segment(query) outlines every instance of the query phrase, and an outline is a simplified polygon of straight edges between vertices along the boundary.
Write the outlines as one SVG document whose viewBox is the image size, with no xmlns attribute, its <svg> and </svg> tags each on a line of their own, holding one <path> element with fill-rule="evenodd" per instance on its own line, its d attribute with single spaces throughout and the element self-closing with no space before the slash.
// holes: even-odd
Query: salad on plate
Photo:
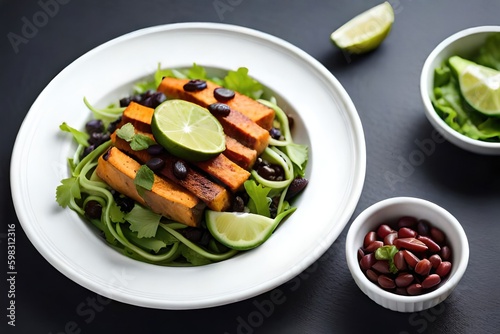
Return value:
<svg viewBox="0 0 500 334">
<path fill-rule="evenodd" d="M 93 115 L 82 130 L 65 122 L 60 125 L 61 130 L 71 134 L 76 143 L 74 154 L 68 160 L 70 176 L 62 180 L 56 191 L 56 200 L 61 207 L 73 210 L 97 229 L 109 245 L 125 255 L 143 262 L 171 266 L 190 266 L 203 265 L 228 259 L 239 253 L 259 246 L 269 238 L 282 221 L 297 209 L 292 206 L 293 200 L 307 185 L 306 171 L 309 147 L 295 142 L 292 137 L 293 119 L 278 106 L 275 98 L 266 94 L 262 84 L 250 76 L 246 68 L 231 70 L 221 77 L 208 75 L 204 67 L 194 64 L 188 69 L 158 69 L 151 78 L 135 83 L 130 95 L 104 108 L 96 108 L 84 97 L 84 102 Z"/>
</svg>

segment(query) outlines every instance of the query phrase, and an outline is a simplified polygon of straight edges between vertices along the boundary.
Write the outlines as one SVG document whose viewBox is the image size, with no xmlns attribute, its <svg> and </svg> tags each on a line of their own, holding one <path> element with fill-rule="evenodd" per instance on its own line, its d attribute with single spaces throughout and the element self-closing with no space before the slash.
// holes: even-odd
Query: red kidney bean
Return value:
<svg viewBox="0 0 500 334">
<path fill-rule="evenodd" d="M 373 282 L 382 288 L 401 295 L 419 295 L 439 285 L 442 281 L 451 272 L 451 249 L 446 243 L 446 236 L 441 230 L 432 226 L 427 220 L 418 220 L 414 217 L 404 216 L 393 223 L 382 223 L 372 231 L 366 233 L 363 242 L 363 246 L 358 249 L 358 258 L 360 266 L 369 280 Z M 392 260 L 377 260 L 375 256 L 376 250 L 381 247 L 391 245 L 395 246 L 397 250 Z M 397 269 L 395 273 L 390 271 L 393 270 Z"/>
<path fill-rule="evenodd" d="M 431 274 L 425 278 L 422 282 L 421 285 L 423 289 L 428 289 L 433 287 L 437 285 L 441 282 L 441 278 L 439 275 L 435 274 Z"/>
<path fill-rule="evenodd" d="M 399 219 L 397 224 L 398 226 L 398 228 L 407 227 L 411 228 L 415 226 L 417 223 L 417 219 L 413 217 L 406 216 Z"/>
<path fill-rule="evenodd" d="M 393 233 L 389 233 L 384 239 L 384 245 L 393 245 L 394 240 L 398 237 L 398 236 L 397 232 L 391 232 Z"/>
<path fill-rule="evenodd" d="M 403 227 L 398 230 L 398 238 L 414 238 L 417 236 L 417 232 L 411 229 L 406 227 Z"/>
<path fill-rule="evenodd" d="M 365 235 L 363 243 L 363 247 L 365 247 L 365 249 L 368 245 L 377 240 L 377 235 L 375 231 L 370 231 Z"/>
<path fill-rule="evenodd" d="M 400 274 L 396 277 L 395 282 L 398 287 L 406 287 L 410 285 L 414 280 L 414 276 L 411 274 L 407 273 L 403 273 L 401 274 Z"/>
<path fill-rule="evenodd" d="M 441 247 L 435 242 L 430 238 L 426 236 L 418 236 L 418 238 L 417 239 L 422 242 L 427 246 L 430 251 L 435 252 L 439 252 L 441 249 Z"/>
<path fill-rule="evenodd" d="M 385 275 L 380 275 L 377 281 L 380 286 L 385 289 L 392 289 L 396 287 L 394 280 L 389 277 Z"/>
<path fill-rule="evenodd" d="M 423 290 L 422 285 L 418 283 L 414 283 L 414 284 L 409 285 L 406 290 L 409 295 L 417 295 L 422 294 Z"/>
<path fill-rule="evenodd" d="M 364 255 L 360 261 L 360 266 L 364 272 L 369 269 L 370 269 L 377 260 L 376 259 L 374 253 L 371 253 Z"/>
<path fill-rule="evenodd" d="M 427 250 L 428 248 L 429 247 L 422 242 L 415 238 L 399 238 L 394 241 L 394 245 L 399 249 L 403 248 L 411 251 L 418 252 L 423 252 Z"/>
<path fill-rule="evenodd" d="M 373 264 L 371 268 L 377 271 L 378 273 L 383 274 L 389 274 L 390 272 L 389 264 L 388 261 L 382 260 L 378 260 Z"/>
<path fill-rule="evenodd" d="M 440 254 L 441 258 L 446 261 L 447 259 L 448 261 L 451 257 L 451 249 L 447 246 L 443 246 L 441 249 Z"/>
<path fill-rule="evenodd" d="M 385 244 L 381 241 L 378 241 L 378 240 L 369 244 L 364 250 L 366 252 L 374 252 L 379 248 L 383 246 Z"/>
<path fill-rule="evenodd" d="M 376 283 L 378 280 L 379 275 L 373 270 L 369 269 L 366 271 L 366 275 L 371 281 Z"/>
<path fill-rule="evenodd" d="M 438 267 L 435 272 L 438 275 L 443 278 L 448 275 L 451 270 L 452 265 L 451 262 L 447 261 L 443 261 Z"/>
<path fill-rule="evenodd" d="M 429 257 L 429 261 L 431 262 L 433 268 L 435 269 L 439 268 L 438 267 L 442 262 L 442 261 L 441 257 L 437 254 L 434 254 Z"/>
<path fill-rule="evenodd" d="M 432 265 L 430 261 L 427 259 L 421 259 L 417 264 L 414 269 L 416 273 L 422 275 L 422 276 L 426 276 L 429 275 L 431 268 L 432 270 Z"/>
<path fill-rule="evenodd" d="M 358 251 L 357 255 L 358 257 L 358 261 L 361 260 L 361 259 L 365 254 L 363 250 L 361 249 L 363 248 L 359 248 Z"/>
<path fill-rule="evenodd" d="M 403 251 L 398 251 L 394 256 L 394 264 L 398 270 L 398 271 L 402 271 L 407 269 L 407 265 L 404 256 Z"/>
<path fill-rule="evenodd" d="M 429 224 L 427 221 L 423 220 L 419 220 L 417 224 L 417 231 L 419 235 L 427 236 L 429 233 L 429 228 L 430 230 Z"/>
<path fill-rule="evenodd" d="M 386 238 L 384 237 L 390 233 L 394 232 L 394 231 L 390 226 L 386 224 L 383 224 L 379 226 L 377 230 L 377 234 L 381 239 Z"/>
<path fill-rule="evenodd" d="M 430 234 L 432 238 L 435 242 L 439 244 L 443 244 L 445 240 L 445 236 L 443 232 L 439 229 L 435 227 L 431 227 L 430 232 Z"/>
<path fill-rule="evenodd" d="M 416 264 L 421 260 L 411 252 L 407 250 L 403 250 L 403 252 L 404 258 L 406 262 L 411 268 L 415 268 Z"/>
</svg>

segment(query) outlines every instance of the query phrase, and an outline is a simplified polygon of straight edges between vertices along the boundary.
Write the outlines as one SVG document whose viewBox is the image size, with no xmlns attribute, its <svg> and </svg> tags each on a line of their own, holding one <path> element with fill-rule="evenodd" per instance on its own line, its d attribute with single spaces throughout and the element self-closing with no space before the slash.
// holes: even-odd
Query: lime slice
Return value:
<svg viewBox="0 0 500 334">
<path fill-rule="evenodd" d="M 172 154 L 188 161 L 202 161 L 213 157 L 219 154 L 225 150 L 225 137 L 223 129 L 221 125 L 215 117 L 206 109 L 193 103 L 182 100 L 167 100 L 159 105 L 154 112 L 151 124 L 152 132 L 157 142 Z"/>
<path fill-rule="evenodd" d="M 295 208 L 279 214 L 275 219 L 252 213 L 230 212 L 222 212 L 206 210 L 205 217 L 206 223 L 209 230 L 216 240 L 230 248 L 238 250 L 248 250 L 256 247 L 262 244 L 268 239 L 284 217 L 293 212 Z"/>
<path fill-rule="evenodd" d="M 471 107 L 484 114 L 490 116 L 496 116 L 500 115 L 500 71 L 480 65 L 457 56 L 454 56 L 449 59 L 450 66 L 456 71 L 459 82 L 460 90 L 464 98 Z"/>
<path fill-rule="evenodd" d="M 343 50 L 356 54 L 364 53 L 372 50 L 378 47 L 390 32 L 394 19 L 394 12 L 392 7 L 389 2 L 384 2 L 360 14 L 349 21 L 332 33 L 330 37 L 333 43 Z"/>
</svg>

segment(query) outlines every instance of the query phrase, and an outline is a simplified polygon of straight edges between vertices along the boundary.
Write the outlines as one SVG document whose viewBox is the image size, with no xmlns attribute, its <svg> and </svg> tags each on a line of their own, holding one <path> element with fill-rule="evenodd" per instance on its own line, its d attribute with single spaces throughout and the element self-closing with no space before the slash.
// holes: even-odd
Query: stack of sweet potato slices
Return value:
<svg viewBox="0 0 500 334">
<path fill-rule="evenodd" d="M 140 166 L 154 157 L 146 150 L 134 151 L 128 142 L 118 137 L 115 132 L 111 136 L 113 148 L 101 157 L 96 171 L 99 177 L 113 188 L 166 217 L 191 226 L 199 226 L 205 207 L 218 211 L 225 211 L 230 208 L 234 194 L 243 189 L 243 183 L 249 178 L 251 169 L 257 158 L 268 145 L 269 134 L 274 118 L 274 110 L 244 95 L 235 92 L 234 98 L 225 102 L 230 108 L 230 113 L 224 117 L 215 115 L 223 127 L 226 135 L 226 150 L 214 158 L 200 162 L 191 162 L 183 161 L 164 150 L 159 156 L 166 164 L 156 172 L 153 188 L 146 196 L 138 194 L 134 182 L 135 175 Z M 207 88 L 193 92 L 185 91 L 183 87 L 189 79 L 164 78 L 157 89 L 171 99 L 182 99 L 199 105 L 206 108 L 211 104 L 218 102 L 213 93 L 219 86 L 207 80 Z M 154 140 L 151 130 L 151 125 L 154 109 L 131 102 L 124 112 L 118 128 L 128 123 L 132 124 L 136 132 L 147 136 Z M 176 177 L 173 166 L 178 161 L 182 161 L 187 168 L 187 175 L 183 178 Z"/>
</svg>

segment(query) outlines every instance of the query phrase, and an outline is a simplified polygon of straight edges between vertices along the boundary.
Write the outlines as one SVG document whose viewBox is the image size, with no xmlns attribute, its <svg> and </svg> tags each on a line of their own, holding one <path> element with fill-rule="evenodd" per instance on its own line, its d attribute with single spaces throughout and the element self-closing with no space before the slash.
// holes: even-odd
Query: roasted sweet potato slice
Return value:
<svg viewBox="0 0 500 334">
<path fill-rule="evenodd" d="M 223 127 L 226 134 L 234 138 L 244 145 L 256 150 L 258 154 L 261 154 L 268 144 L 269 138 L 269 129 L 261 126 L 249 117 L 238 110 L 231 108 L 229 115 L 223 117 L 219 115 L 215 115 Z M 213 96 L 213 90 L 218 87 L 214 83 L 207 82 L 207 88 L 200 91 L 192 92 L 185 91 L 182 86 L 189 81 L 186 79 L 178 79 L 165 77 L 160 84 L 157 90 L 163 93 L 169 98 L 181 99 L 195 103 L 205 107 L 218 101 Z M 271 110 L 271 124 L 265 126 L 272 127 L 272 119 L 274 119 L 274 111 L 268 107 L 264 107 Z M 259 106 L 263 106 L 262 104 L 250 99 Z M 230 106 L 232 100 L 226 102 Z"/>
<path fill-rule="evenodd" d="M 122 120 L 118 127 L 130 122 L 138 131 L 142 132 L 151 133 L 151 120 L 153 116 L 154 109 L 132 102 L 125 110 L 122 117 Z M 257 151 L 242 144 L 232 137 L 226 135 L 226 150 L 222 153 L 229 159 L 237 164 L 241 167 L 247 170 L 251 168 L 255 162 L 257 155 Z"/>
<path fill-rule="evenodd" d="M 226 150 L 222 153 L 229 159 L 237 164 L 244 169 L 249 170 L 254 164 L 256 160 L 257 156 L 257 151 L 249 148 L 245 146 L 233 138 L 226 135 Z"/>
<path fill-rule="evenodd" d="M 121 193 L 148 207 L 153 211 L 175 221 L 191 226 L 199 226 L 205 205 L 198 197 L 176 184 L 172 182 L 155 175 L 154 183 L 151 191 L 145 190 L 141 196 L 138 192 L 134 183 L 135 176 L 141 165 L 132 158 L 115 147 L 113 147 L 99 158 L 96 170 L 97 175 L 112 188 Z"/>
<path fill-rule="evenodd" d="M 164 167 L 157 171 L 156 173 L 187 189 L 203 201 L 211 209 L 215 211 L 223 211 L 229 209 L 231 202 L 231 194 L 222 186 L 213 182 L 203 175 L 188 166 L 188 171 L 186 177 L 182 179 L 177 178 L 174 174 L 174 165 L 179 159 L 167 154 L 161 154 L 160 157 L 165 163 Z M 114 146 L 118 148 L 127 154 L 133 157 L 143 164 L 144 164 L 154 157 L 145 150 L 135 151 L 131 148 L 128 142 L 119 138 L 114 132 L 111 136 Z"/>
<path fill-rule="evenodd" d="M 157 173 L 185 187 L 203 200 L 216 211 L 222 211 L 229 206 L 229 194 L 224 195 L 220 194 L 213 198 L 211 197 L 217 193 L 221 193 L 220 189 L 216 189 L 216 184 L 212 182 L 191 167 L 197 167 L 228 187 L 231 191 L 235 192 L 242 189 L 244 182 L 249 178 L 250 173 L 230 160 L 222 154 L 205 161 L 191 163 L 183 161 L 184 165 L 188 167 L 188 177 L 181 180 L 176 177 L 173 172 L 174 164 L 182 160 L 165 152 L 158 156 L 165 162 L 165 166 L 160 170 Z M 142 163 L 149 161 L 152 157 L 146 150 L 134 151 L 127 142 L 113 133 L 111 137 L 113 144 L 128 154 L 134 157 Z M 153 134 L 137 132 L 147 136 L 154 140 Z M 215 194 L 205 194 L 209 190 Z M 217 203 L 210 203 L 215 199 Z M 226 203 L 218 203 L 222 200 Z"/>
<path fill-rule="evenodd" d="M 214 96 L 214 90 L 221 87 L 212 82 L 207 81 L 207 88 L 200 91 L 192 92 L 188 92 L 184 91 L 183 86 L 190 80 L 165 77 L 158 88 L 158 91 L 162 92 L 167 96 L 171 96 L 191 101 L 200 105 L 206 108 L 209 105 L 218 101 Z M 274 110 L 260 103 L 245 95 L 235 92 L 235 97 L 225 103 L 233 109 L 238 111 L 263 128 L 269 131 L 272 127 L 274 118 Z"/>
</svg>

